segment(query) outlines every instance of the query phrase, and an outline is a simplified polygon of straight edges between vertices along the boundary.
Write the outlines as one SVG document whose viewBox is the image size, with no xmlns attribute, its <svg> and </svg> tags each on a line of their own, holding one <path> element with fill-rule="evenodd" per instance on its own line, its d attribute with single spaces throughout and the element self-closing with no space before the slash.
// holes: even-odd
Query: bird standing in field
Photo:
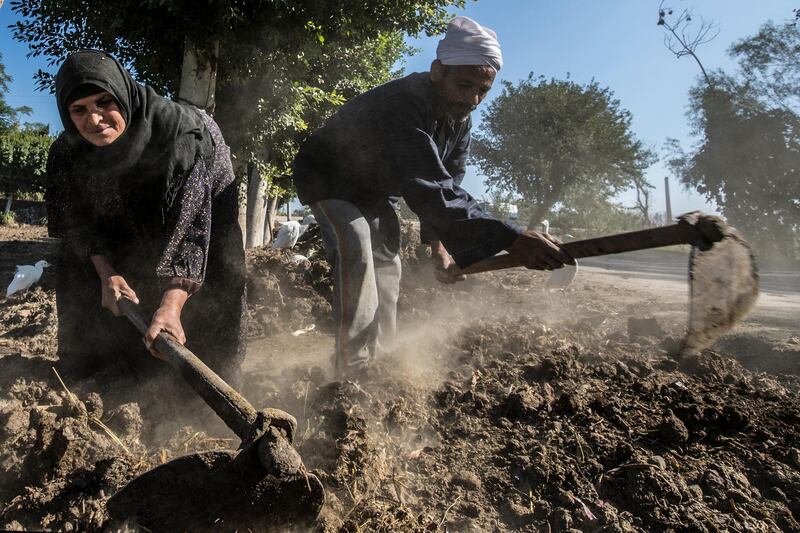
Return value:
<svg viewBox="0 0 800 533">
<path fill-rule="evenodd" d="M 275 238 L 270 247 L 272 249 L 293 248 L 299 238 L 308 228 L 311 224 L 316 224 L 316 218 L 312 215 L 306 215 L 301 222 L 293 221 L 289 221 L 281 225 Z"/>
<path fill-rule="evenodd" d="M 26 290 L 39 281 L 43 273 L 44 268 L 51 266 L 46 260 L 41 260 L 32 265 L 17 265 L 14 277 L 7 289 L 6 296 L 9 297 L 13 294 L 20 291 Z"/>
<path fill-rule="evenodd" d="M 576 260 L 573 264 L 566 264 L 562 267 L 554 270 L 545 284 L 544 289 L 549 298 L 550 291 L 555 290 L 560 290 L 563 294 L 566 289 L 572 282 L 576 276 L 578 269 L 578 264 Z M 549 236 L 549 222 L 545 219 L 542 224 L 544 234 Z M 564 241 L 572 240 L 572 235 L 565 235 Z"/>
<path fill-rule="evenodd" d="M 300 235 L 300 223 L 296 221 L 288 221 L 282 224 L 279 229 L 275 238 L 270 247 L 271 249 L 292 248 L 296 243 Z"/>
</svg>

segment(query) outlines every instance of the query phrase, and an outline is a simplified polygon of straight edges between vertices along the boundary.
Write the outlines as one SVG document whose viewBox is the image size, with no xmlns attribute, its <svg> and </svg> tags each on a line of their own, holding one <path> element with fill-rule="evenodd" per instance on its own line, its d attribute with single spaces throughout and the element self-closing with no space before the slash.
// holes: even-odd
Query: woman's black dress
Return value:
<svg viewBox="0 0 800 533">
<path fill-rule="evenodd" d="M 48 164 L 47 210 L 49 235 L 62 239 L 57 267 L 58 353 L 62 370 L 76 378 L 107 370 L 132 374 L 139 381 L 157 373 L 169 372 L 165 364 L 149 355 L 143 344 L 142 335 L 123 317 L 115 317 L 101 306 L 101 284 L 89 257 L 102 252 L 137 294 L 144 309 L 151 314 L 159 305 L 164 285 L 178 277 L 184 280 L 191 294 L 183 310 L 182 322 L 187 338 L 186 346 L 225 379 L 235 384 L 245 352 L 245 265 L 241 231 L 238 221 L 238 196 L 229 151 L 216 124 L 208 115 L 192 108 L 202 119 L 214 143 L 213 158 L 198 157 L 189 173 L 166 180 L 144 180 L 103 177 L 103 173 L 91 170 L 63 133 L 51 148 Z"/>
</svg>

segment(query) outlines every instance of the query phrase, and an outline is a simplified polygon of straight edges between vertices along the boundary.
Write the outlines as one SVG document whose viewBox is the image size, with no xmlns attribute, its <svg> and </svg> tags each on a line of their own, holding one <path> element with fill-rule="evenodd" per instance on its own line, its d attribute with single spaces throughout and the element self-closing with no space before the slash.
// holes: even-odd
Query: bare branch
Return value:
<svg viewBox="0 0 800 533">
<path fill-rule="evenodd" d="M 693 19 L 692 11 L 684 8 L 677 16 L 674 22 L 670 23 L 669 18 L 674 16 L 674 9 L 664 5 L 665 0 L 662 0 L 659 6 L 659 16 L 657 24 L 665 29 L 667 33 L 664 38 L 665 47 L 671 51 L 678 58 L 690 55 L 697 63 L 708 86 L 712 86 L 712 81 L 696 53 L 697 49 L 702 45 L 706 44 L 718 36 L 720 32 L 719 26 L 712 21 L 707 21 L 701 18 L 699 27 L 693 27 L 692 23 Z"/>
<path fill-rule="evenodd" d="M 633 183 L 636 193 L 635 205 L 627 209 L 638 211 L 640 212 L 644 220 L 645 225 L 652 225 L 653 220 L 650 212 L 651 206 L 651 194 L 654 186 L 647 181 L 642 175 L 635 175 L 633 178 Z"/>
</svg>

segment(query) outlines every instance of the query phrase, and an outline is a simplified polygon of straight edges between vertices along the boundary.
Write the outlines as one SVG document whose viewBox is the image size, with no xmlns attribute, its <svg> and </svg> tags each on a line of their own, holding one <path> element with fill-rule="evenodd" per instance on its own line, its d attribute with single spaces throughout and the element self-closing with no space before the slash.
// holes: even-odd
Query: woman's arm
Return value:
<svg viewBox="0 0 800 533">
<path fill-rule="evenodd" d="M 182 310 L 189 297 L 200 288 L 204 280 L 210 240 L 212 213 L 212 204 L 214 193 L 210 172 L 203 159 L 198 159 L 186 178 L 168 194 L 173 200 L 165 207 L 165 245 L 155 272 L 163 292 L 159 307 L 154 313 L 150 327 L 144 336 L 144 343 L 155 357 L 160 357 L 153 349 L 153 342 L 160 331 L 167 331 L 183 345 L 186 341 L 186 337 L 181 321 Z"/>
</svg>

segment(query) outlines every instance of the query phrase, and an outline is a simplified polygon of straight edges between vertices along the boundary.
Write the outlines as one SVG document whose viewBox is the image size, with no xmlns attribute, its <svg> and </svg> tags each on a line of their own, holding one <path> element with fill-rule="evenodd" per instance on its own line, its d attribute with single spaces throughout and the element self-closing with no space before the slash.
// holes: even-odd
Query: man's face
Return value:
<svg viewBox="0 0 800 533">
<path fill-rule="evenodd" d="M 69 116 L 79 133 L 85 140 L 98 147 L 110 145 L 119 138 L 126 128 L 126 123 L 114 98 L 109 92 L 103 92 L 73 101 L 68 107 Z"/>
<path fill-rule="evenodd" d="M 489 66 L 455 65 L 444 66 L 437 60 L 432 64 L 430 73 L 437 101 L 438 112 L 453 120 L 460 121 L 465 119 L 478 105 L 485 97 L 491 88 L 497 72 Z"/>
</svg>

